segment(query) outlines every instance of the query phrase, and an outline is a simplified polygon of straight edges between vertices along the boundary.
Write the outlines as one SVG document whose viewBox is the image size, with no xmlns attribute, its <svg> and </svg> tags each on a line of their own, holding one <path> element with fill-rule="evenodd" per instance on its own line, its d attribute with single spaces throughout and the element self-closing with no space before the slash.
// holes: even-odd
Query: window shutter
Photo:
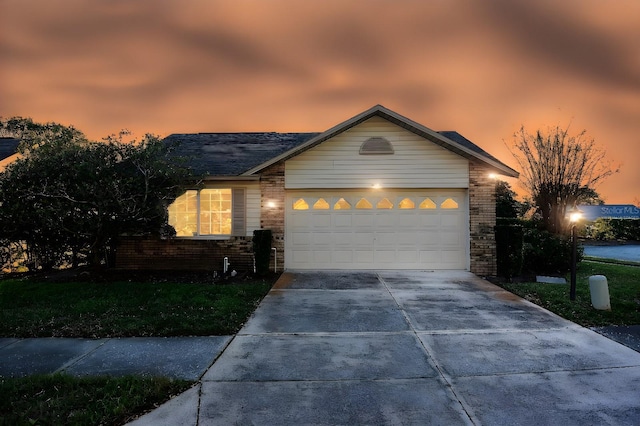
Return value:
<svg viewBox="0 0 640 426">
<path fill-rule="evenodd" d="M 246 192 L 245 188 L 232 188 L 232 236 L 245 236 L 246 232 Z"/>
</svg>

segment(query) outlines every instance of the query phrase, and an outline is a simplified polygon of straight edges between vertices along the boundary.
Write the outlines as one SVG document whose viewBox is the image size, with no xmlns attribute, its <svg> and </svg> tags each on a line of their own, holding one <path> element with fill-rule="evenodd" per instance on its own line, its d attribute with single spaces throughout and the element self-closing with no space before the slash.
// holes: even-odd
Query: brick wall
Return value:
<svg viewBox="0 0 640 426">
<path fill-rule="evenodd" d="M 233 237 L 227 240 L 195 240 L 172 238 L 174 239 L 162 239 L 151 237 L 124 237 L 118 247 L 116 254 L 116 268 L 122 269 L 139 270 L 194 270 L 223 271 L 223 257 L 228 256 L 231 264 L 230 268 L 239 271 L 253 271 L 252 237 Z"/>
<path fill-rule="evenodd" d="M 496 252 L 495 233 L 494 229 L 496 220 L 495 211 L 495 181 L 489 177 L 490 170 L 484 166 L 469 161 L 469 199 L 470 241 L 470 270 L 478 276 L 495 276 L 497 272 L 496 265 Z"/>
<path fill-rule="evenodd" d="M 272 247 L 277 249 L 278 265 L 278 270 L 281 270 L 284 265 L 284 239 L 285 195 L 285 169 L 284 162 L 279 162 L 265 169 L 261 173 L 260 185 L 261 197 L 261 229 L 270 229 L 272 232 Z M 274 269 L 274 258 L 272 257 L 270 268 Z M 274 203 L 273 207 L 269 207 L 269 203 Z"/>
</svg>

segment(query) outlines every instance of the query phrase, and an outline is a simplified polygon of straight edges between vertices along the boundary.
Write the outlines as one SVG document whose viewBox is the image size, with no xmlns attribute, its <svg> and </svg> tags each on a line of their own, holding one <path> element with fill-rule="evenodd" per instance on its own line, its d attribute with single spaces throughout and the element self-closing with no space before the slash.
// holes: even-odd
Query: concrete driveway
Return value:
<svg viewBox="0 0 640 426">
<path fill-rule="evenodd" d="M 637 424 L 640 417 L 640 354 L 587 329 L 579 327 L 466 272 L 383 271 L 379 272 L 286 272 L 246 324 L 196 386 L 134 424 L 249 424 L 272 425 L 333 424 L 439 424 L 534 425 L 547 424 Z"/>
</svg>

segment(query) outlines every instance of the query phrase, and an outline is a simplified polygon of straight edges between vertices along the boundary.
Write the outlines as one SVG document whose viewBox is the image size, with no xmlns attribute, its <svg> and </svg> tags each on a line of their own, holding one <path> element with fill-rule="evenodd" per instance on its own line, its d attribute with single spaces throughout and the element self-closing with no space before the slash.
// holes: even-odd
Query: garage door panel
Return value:
<svg viewBox="0 0 640 426">
<path fill-rule="evenodd" d="M 289 225 L 292 229 L 298 229 L 307 227 L 309 219 L 303 215 L 297 214 L 298 215 L 293 215 L 289 216 L 291 217 Z"/>
<path fill-rule="evenodd" d="M 287 267 L 305 269 L 327 268 L 342 269 L 468 269 L 468 228 L 465 190 L 386 190 L 383 194 L 373 195 L 368 190 L 297 190 L 288 192 L 285 223 L 285 262 Z M 310 206 L 308 210 L 293 210 L 293 204 L 301 198 Z M 314 209 L 315 200 L 321 199 L 327 200 L 329 208 L 325 210 Z M 457 208 L 443 208 L 442 202 L 450 198 L 458 203 Z M 373 208 L 361 208 L 367 203 L 357 204 L 362 199 L 368 200 Z M 350 204 L 340 203 L 341 209 L 335 209 L 336 203 L 343 198 Z M 385 197 L 391 202 L 378 204 Z M 434 202 L 426 203 L 427 198 Z"/>
<path fill-rule="evenodd" d="M 408 246 L 415 247 L 420 244 L 420 240 L 421 232 L 399 231 L 396 234 L 395 242 L 397 246 Z"/>
<path fill-rule="evenodd" d="M 331 262 L 332 251 L 330 250 L 314 250 L 313 253 L 313 262 L 317 264 L 317 263 L 324 264 Z"/>
<path fill-rule="evenodd" d="M 347 213 L 348 214 L 343 214 L 342 212 L 338 213 L 338 211 L 334 216 L 334 223 L 336 227 L 345 227 L 350 228 L 352 225 L 352 215 Z"/>
<path fill-rule="evenodd" d="M 333 238 L 331 233 L 330 233 L 314 232 L 316 233 L 312 233 L 309 239 L 313 245 L 318 246 L 331 246 L 333 242 Z"/>
<path fill-rule="evenodd" d="M 398 225 L 400 227 L 410 229 L 416 229 L 420 227 L 422 223 L 420 215 L 414 212 L 411 214 L 402 214 L 399 216 Z"/>
<path fill-rule="evenodd" d="M 375 237 L 375 245 L 378 247 L 395 247 L 398 241 L 398 235 L 393 232 L 376 232 Z"/>
<path fill-rule="evenodd" d="M 426 227 L 435 227 L 440 226 L 440 215 L 431 213 L 426 213 L 428 214 L 420 215 L 420 225 Z"/>
<path fill-rule="evenodd" d="M 351 235 L 351 242 L 355 244 L 356 247 L 360 247 L 364 246 L 369 248 L 373 247 L 375 236 L 374 238 L 374 233 L 370 232 L 369 233 L 361 232 L 356 232 Z"/>
<path fill-rule="evenodd" d="M 359 249 L 355 249 L 353 253 L 353 257 L 354 263 L 362 264 L 366 264 L 368 265 L 374 262 L 374 253 L 372 249 L 367 250 Z"/>
<path fill-rule="evenodd" d="M 456 251 L 454 250 L 442 250 L 441 252 L 441 256 L 442 262 L 446 263 L 447 264 L 457 264 L 459 256 L 458 256 Z"/>
<path fill-rule="evenodd" d="M 294 264 L 304 265 L 307 266 L 311 264 L 311 252 L 307 250 L 302 250 L 298 249 L 292 253 L 292 256 Z"/>
<path fill-rule="evenodd" d="M 342 246 L 346 245 L 347 246 L 351 246 L 353 243 L 353 233 L 351 232 L 334 232 L 330 234 L 327 234 L 329 238 L 331 238 L 336 245 Z"/>
<path fill-rule="evenodd" d="M 397 225 L 397 216 L 391 214 L 387 210 L 382 212 L 378 212 L 375 216 L 374 223 L 377 228 L 395 228 Z"/>
<path fill-rule="evenodd" d="M 374 219 L 372 214 L 370 212 L 369 214 L 365 213 L 357 212 L 359 213 L 354 213 L 353 218 L 353 225 L 355 229 L 368 228 L 372 228 L 374 225 Z"/>
<path fill-rule="evenodd" d="M 421 250 L 419 255 L 420 257 L 420 262 L 423 263 L 427 265 L 433 265 L 439 263 L 441 259 L 440 252 L 440 250 L 435 249 L 433 250 Z"/>
<path fill-rule="evenodd" d="M 332 228 L 331 221 L 331 215 L 329 214 L 313 214 L 311 215 L 312 221 L 312 226 L 317 229 L 320 228 L 330 229 Z"/>
<path fill-rule="evenodd" d="M 441 226 L 446 227 L 456 227 L 460 224 L 461 214 L 443 214 L 440 216 L 440 220 Z"/>
<path fill-rule="evenodd" d="M 444 246 L 459 246 L 460 242 L 459 232 L 457 230 L 449 231 L 444 230 L 440 232 L 440 243 Z"/>
<path fill-rule="evenodd" d="M 397 250 L 397 257 L 401 263 L 415 263 L 419 262 L 418 250 L 404 250 L 401 249 Z"/>
<path fill-rule="evenodd" d="M 311 233 L 305 232 L 294 232 L 291 236 L 294 245 L 299 246 L 307 245 L 307 246 L 311 244 Z"/>
<path fill-rule="evenodd" d="M 374 256 L 374 262 L 379 265 L 385 264 L 395 264 L 398 262 L 397 258 L 397 254 L 395 250 L 388 250 L 380 249 L 375 251 Z"/>
<path fill-rule="evenodd" d="M 333 260 L 332 264 L 349 264 L 353 262 L 353 251 L 351 250 L 334 250 L 331 257 L 329 258 Z"/>
</svg>

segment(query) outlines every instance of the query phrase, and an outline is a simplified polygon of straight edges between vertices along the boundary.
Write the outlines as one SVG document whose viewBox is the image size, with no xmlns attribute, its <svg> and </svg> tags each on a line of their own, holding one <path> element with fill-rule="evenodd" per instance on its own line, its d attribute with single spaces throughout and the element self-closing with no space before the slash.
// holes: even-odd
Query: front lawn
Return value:
<svg viewBox="0 0 640 426">
<path fill-rule="evenodd" d="M 119 281 L 58 282 L 33 278 L 0 280 L 0 337 L 82 337 L 89 338 L 139 336 L 163 336 L 230 335 L 238 331 L 271 287 L 273 280 L 242 280 L 229 284 L 216 284 L 202 280 L 195 282 Z"/>
<path fill-rule="evenodd" d="M 192 383 L 187 381 L 158 378 L 144 378 L 131 376 L 118 378 L 78 378 L 62 375 L 34 376 L 23 378 L 0 378 L 0 425 L 113 425 L 126 423 L 139 415 L 157 406 L 171 397 L 185 391 Z"/>
<path fill-rule="evenodd" d="M 214 284 L 210 276 L 201 274 L 123 274 L 95 277 L 88 275 L 61 275 L 0 279 L 0 337 L 76 337 L 95 338 L 125 336 L 164 336 L 229 335 L 237 332 L 267 293 L 277 277 L 273 276 L 266 279 L 240 279 Z M 129 377 L 115 378 L 104 377 L 80 378 L 63 375 L 0 378 L 0 425 L 64 424 L 68 425 L 103 424 L 122 424 L 148 411 L 191 386 L 192 382 L 162 378 Z"/>
<path fill-rule="evenodd" d="M 539 283 L 504 283 L 500 285 L 506 289 L 567 319 L 584 326 L 633 325 L 640 324 L 640 267 L 609 264 L 591 261 L 583 261 L 579 266 L 577 272 L 576 300 L 572 302 L 569 298 L 569 285 L 563 285 Z M 589 290 L 588 279 L 590 275 L 602 275 L 607 276 L 612 310 L 608 311 L 595 310 L 591 305 L 591 298 Z"/>
</svg>

